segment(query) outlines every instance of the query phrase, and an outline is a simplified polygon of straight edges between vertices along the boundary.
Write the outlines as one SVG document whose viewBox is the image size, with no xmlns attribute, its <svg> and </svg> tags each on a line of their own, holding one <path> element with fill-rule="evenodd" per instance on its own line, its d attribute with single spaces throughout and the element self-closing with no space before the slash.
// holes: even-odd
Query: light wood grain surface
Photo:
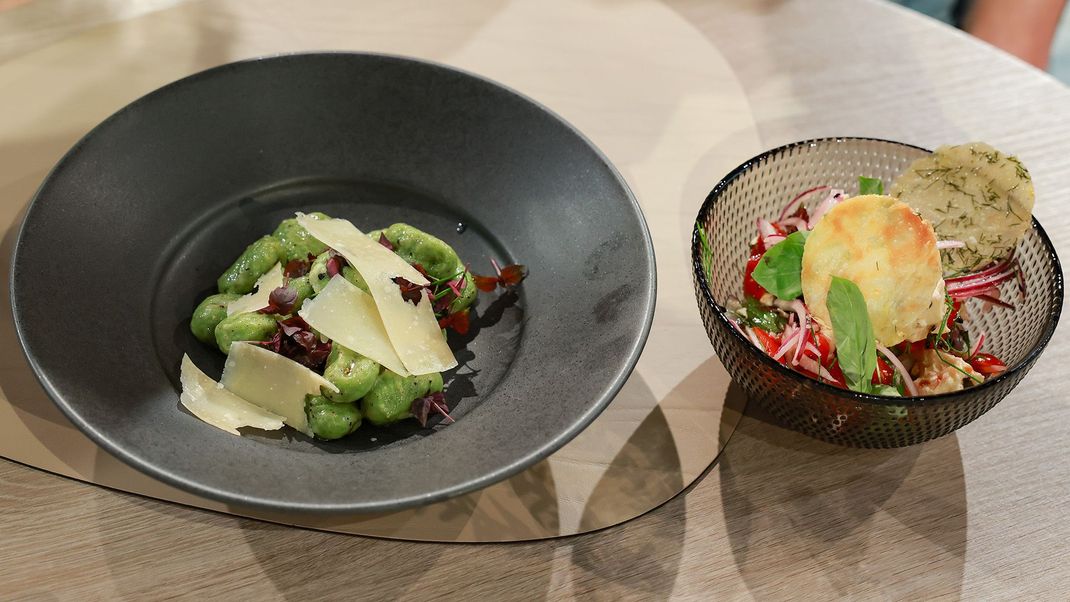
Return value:
<svg viewBox="0 0 1070 602">
<path fill-rule="evenodd" d="M 774 426 L 757 408 L 750 407 L 716 465 L 690 489 L 647 515 L 606 531 L 557 540 L 505 545 L 415 544 L 299 530 L 148 500 L 49 475 L 0 460 L 0 598 L 59 599 L 235 598 L 242 599 L 366 598 L 371 599 L 555 599 L 866 598 L 1065 599 L 1070 583 L 1070 523 L 1064 518 L 1070 501 L 1069 404 L 1061 376 L 1070 357 L 1064 326 L 1024 383 L 994 410 L 952 436 L 904 450 L 871 451 L 834 448 Z M 678 195 L 708 186 L 752 152 L 755 137 L 763 148 L 814 135 L 871 135 L 925 145 L 981 139 L 1021 156 L 1034 174 L 1038 195 L 1036 213 L 1064 257 L 1070 256 L 1070 219 L 1063 214 L 1070 200 L 1070 91 L 1047 76 L 958 33 L 878 1 L 735 1 L 658 2 L 688 24 L 695 36 L 729 65 L 753 119 L 711 151 L 717 159 L 688 165 Z M 74 27 L 63 20 L 36 25 L 43 33 L 0 45 L 0 60 L 45 50 Z M 706 120 L 730 126 L 724 114 L 688 115 L 659 119 L 657 128 L 683 127 Z M 266 14 L 248 27 L 281 36 L 286 27 Z M 636 135 L 624 120 L 619 131 L 593 135 L 599 144 Z M 616 11 L 617 2 L 578 2 L 584 10 Z M 16 28 L 12 20 L 0 12 L 0 32 Z M 657 39 L 633 39 L 619 43 L 657 45 Z M 610 99 L 592 99 L 611 110 Z"/>
</svg>

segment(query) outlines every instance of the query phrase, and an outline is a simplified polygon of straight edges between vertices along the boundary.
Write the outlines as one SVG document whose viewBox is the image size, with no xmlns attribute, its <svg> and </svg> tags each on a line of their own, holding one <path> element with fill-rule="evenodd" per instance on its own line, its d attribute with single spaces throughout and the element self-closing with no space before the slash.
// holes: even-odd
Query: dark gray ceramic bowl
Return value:
<svg viewBox="0 0 1070 602">
<path fill-rule="evenodd" d="M 28 211 L 14 252 L 11 296 L 18 336 L 45 390 L 70 419 L 103 448 L 141 471 L 192 492 L 233 504 L 283 511 L 340 512 L 385 511 L 423 504 L 478 489 L 518 472 L 558 449 L 591 422 L 619 390 L 634 366 L 650 329 L 655 299 L 655 264 L 650 236 L 636 201 L 609 161 L 576 130 L 535 102 L 480 77 L 427 63 L 379 55 L 332 53 L 282 56 L 225 65 L 175 82 L 132 103 L 95 128 L 64 157 L 44 182 Z M 449 241 L 475 270 L 490 271 L 489 258 L 526 263 L 531 270 L 518 295 L 481 295 L 472 334 L 450 341 L 462 366 L 446 376 L 456 424 L 427 431 L 410 424 L 387 429 L 364 428 L 340 442 L 316 442 L 293 432 L 232 436 L 197 420 L 179 406 L 178 364 L 184 352 L 215 378 L 225 358 L 192 338 L 187 324 L 192 308 L 213 289 L 215 279 L 245 246 L 294 212 L 315 210 L 350 219 L 365 230 L 403 220 Z"/>
</svg>

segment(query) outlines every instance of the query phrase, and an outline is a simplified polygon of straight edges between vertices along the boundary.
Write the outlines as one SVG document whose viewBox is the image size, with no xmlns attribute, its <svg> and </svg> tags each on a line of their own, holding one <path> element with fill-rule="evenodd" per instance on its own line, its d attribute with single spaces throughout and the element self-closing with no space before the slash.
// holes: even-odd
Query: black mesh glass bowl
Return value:
<svg viewBox="0 0 1070 602">
<path fill-rule="evenodd" d="M 752 398 L 764 406 L 787 427 L 822 440 L 850 446 L 878 448 L 907 446 L 943 436 L 978 418 L 1005 397 L 1029 371 L 1052 336 L 1061 311 L 1063 292 L 1061 267 L 1050 239 L 1036 220 L 1019 245 L 1017 255 L 1024 271 L 1028 295 L 1020 301 L 1011 282 L 1004 298 L 1013 300 L 1017 308 L 983 311 L 977 300 L 968 300 L 969 328 L 986 332 L 985 349 L 1007 363 L 1007 371 L 981 385 L 958 392 L 904 399 L 875 396 L 844 390 L 810 379 L 772 360 L 732 327 L 724 313 L 729 299 L 741 299 L 743 272 L 757 217 L 775 217 L 783 206 L 799 192 L 822 184 L 845 189 L 849 195 L 858 194 L 858 176 L 879 177 L 888 185 L 912 161 L 929 152 L 922 148 L 890 141 L 861 138 L 837 138 L 802 141 L 773 149 L 743 163 L 715 185 L 699 212 L 692 238 L 692 256 L 697 299 L 708 336 L 725 367 Z M 704 269 L 698 228 L 705 230 L 713 255 L 708 276 Z"/>
</svg>

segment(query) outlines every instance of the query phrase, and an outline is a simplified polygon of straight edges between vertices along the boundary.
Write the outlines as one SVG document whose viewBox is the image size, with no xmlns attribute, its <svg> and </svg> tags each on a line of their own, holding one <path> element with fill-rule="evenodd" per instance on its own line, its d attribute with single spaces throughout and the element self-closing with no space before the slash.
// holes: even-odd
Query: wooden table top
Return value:
<svg viewBox="0 0 1070 602">
<path fill-rule="evenodd" d="M 672 501 L 624 525 L 584 536 L 517 544 L 420 544 L 325 533 L 279 526 L 122 494 L 0 460 L 0 599 L 144 599 L 176 596 L 224 598 L 525 599 L 537 598 L 670 599 L 829 597 L 1018 599 L 1064 597 L 1070 586 L 1070 522 L 1064 518 L 1070 498 L 1070 404 L 1056 377 L 1070 358 L 1065 324 L 1022 385 L 991 412 L 951 436 L 903 450 L 857 450 L 834 447 L 782 429 L 751 405 L 721 456 L 704 477 Z M 1064 257 L 1070 257 L 1070 220 L 1061 209 L 1070 205 L 1070 90 L 1049 77 L 953 30 L 877 0 L 787 2 L 742 0 L 637 2 L 627 7 L 671 12 L 699 42 L 725 60 L 754 120 L 740 123 L 738 154 L 724 147 L 701 181 L 711 183 L 757 150 L 808 137 L 839 135 L 877 136 L 928 146 L 979 139 L 1020 156 L 1034 175 L 1038 196 L 1036 213 Z M 172 0 L 99 4 L 73 1 L 0 0 L 0 83 L 18 59 L 82 32 L 177 3 Z M 316 35 L 315 28 L 291 32 L 266 9 L 254 35 Z M 0 165 L 18 164 L 21 141 L 2 140 Z M 662 117 L 661 128 L 681 127 L 674 119 L 731 120 L 729 114 Z M 592 0 L 575 3 L 578 10 L 611 13 L 623 5 Z M 497 10 L 504 2 L 465 3 L 470 10 Z M 420 13 L 417 3 L 395 3 L 398 13 Z M 658 39 L 621 40 L 657 50 Z M 63 64 L 40 76 L 66 77 Z M 336 19 L 331 14 L 318 22 L 326 30 Z M 619 136 L 633 135 L 623 121 Z"/>
</svg>

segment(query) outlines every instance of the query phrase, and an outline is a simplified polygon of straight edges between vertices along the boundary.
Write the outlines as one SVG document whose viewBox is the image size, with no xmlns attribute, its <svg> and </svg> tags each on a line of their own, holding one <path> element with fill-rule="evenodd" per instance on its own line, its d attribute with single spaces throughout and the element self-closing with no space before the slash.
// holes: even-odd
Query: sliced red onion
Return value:
<svg viewBox="0 0 1070 602">
<path fill-rule="evenodd" d="M 813 193 L 819 191 L 829 189 L 829 186 L 817 186 L 801 193 L 791 200 L 782 210 L 778 219 L 779 222 L 783 222 L 787 218 L 795 213 L 803 202 L 804 198 Z"/>
<path fill-rule="evenodd" d="M 843 384 L 838 380 L 823 366 L 822 367 L 819 363 L 818 368 L 818 374 L 824 379 L 836 384 Z"/>
<path fill-rule="evenodd" d="M 941 250 L 948 249 L 965 248 L 966 245 L 965 242 L 956 240 L 945 240 L 941 241 L 936 241 L 936 248 Z"/>
<path fill-rule="evenodd" d="M 737 321 L 731 318 L 727 318 L 730 323 L 734 328 L 738 332 L 747 339 L 747 334 L 740 326 Z"/>
<path fill-rule="evenodd" d="M 1007 270 L 996 274 L 974 279 L 966 282 L 947 283 L 947 289 L 948 293 L 953 295 L 957 292 L 974 291 L 982 290 L 995 286 L 1015 277 L 1015 270 Z"/>
<path fill-rule="evenodd" d="M 784 309 L 789 309 L 795 313 L 798 317 L 800 326 L 805 325 L 808 329 L 810 321 L 809 318 L 810 314 L 804 302 L 798 299 L 787 301 L 787 307 Z"/>
<path fill-rule="evenodd" d="M 827 197 L 816 208 L 808 223 L 809 229 L 813 229 L 820 219 L 834 206 L 844 199 L 844 191 L 839 189 L 831 189 Z"/>
<path fill-rule="evenodd" d="M 766 250 L 767 250 L 780 243 L 784 241 L 786 237 L 779 235 L 773 235 L 765 238 L 764 241 Z"/>
<path fill-rule="evenodd" d="M 772 238 L 780 236 L 779 234 L 771 222 L 763 218 L 757 218 L 757 228 L 762 242 L 766 249 L 770 248 L 775 243 L 771 243 Z"/>
<path fill-rule="evenodd" d="M 836 378 L 815 360 L 812 358 L 804 356 L 798 365 L 804 369 L 817 374 L 823 379 L 836 384 L 841 384 Z"/>
<path fill-rule="evenodd" d="M 959 283 L 966 282 L 981 278 L 1003 271 L 1014 262 L 1014 251 L 1012 250 L 1011 254 L 1002 261 L 998 262 L 979 272 L 945 279 L 947 283 Z"/>
<path fill-rule="evenodd" d="M 797 217 L 790 217 L 779 221 L 780 225 L 785 228 L 790 227 L 795 227 L 797 231 L 807 231 L 809 227 L 806 221 Z"/>
<path fill-rule="evenodd" d="M 977 355 L 981 348 L 985 339 L 985 333 L 981 332 L 977 340 L 972 347 L 969 353 L 969 357 L 973 357 Z"/>
<path fill-rule="evenodd" d="M 911 396 L 918 396 L 918 390 L 908 371 L 899 359 L 886 347 L 877 342 L 876 348 L 896 369 L 900 374 L 903 379 L 905 387 Z"/>
<path fill-rule="evenodd" d="M 1020 299 L 1024 301 L 1026 297 L 1027 288 L 1024 273 L 1017 259 L 1014 259 L 1014 268 L 1020 295 Z"/>
<path fill-rule="evenodd" d="M 763 218 L 758 218 L 757 223 L 758 229 L 760 233 L 764 236 L 772 236 L 778 234 L 777 231 L 771 222 Z"/>
<path fill-rule="evenodd" d="M 810 328 L 810 315 L 804 303 L 797 299 L 787 301 L 780 299 L 775 299 L 774 304 L 779 308 L 786 311 L 793 311 L 799 320 L 798 325 L 801 332 L 807 332 Z M 799 343 L 795 348 L 791 361 L 792 365 L 798 365 L 798 358 L 804 346 Z"/>
<path fill-rule="evenodd" d="M 805 336 L 808 332 L 810 327 L 810 318 L 808 314 L 800 324 L 800 331 L 803 335 L 802 340 L 798 343 L 796 347 L 791 361 L 792 365 L 798 365 L 799 359 L 802 351 L 805 347 L 802 341 L 805 340 Z"/>
<path fill-rule="evenodd" d="M 761 350 L 766 351 L 764 347 L 751 327 L 746 327 L 746 333 L 749 338 L 754 344 L 757 348 Z"/>
<path fill-rule="evenodd" d="M 804 331 L 800 329 L 794 331 L 790 337 L 786 337 L 783 341 L 780 348 L 776 354 L 771 357 L 778 362 L 789 351 L 795 348 L 799 343 L 799 341 L 802 337 Z"/>
</svg>

